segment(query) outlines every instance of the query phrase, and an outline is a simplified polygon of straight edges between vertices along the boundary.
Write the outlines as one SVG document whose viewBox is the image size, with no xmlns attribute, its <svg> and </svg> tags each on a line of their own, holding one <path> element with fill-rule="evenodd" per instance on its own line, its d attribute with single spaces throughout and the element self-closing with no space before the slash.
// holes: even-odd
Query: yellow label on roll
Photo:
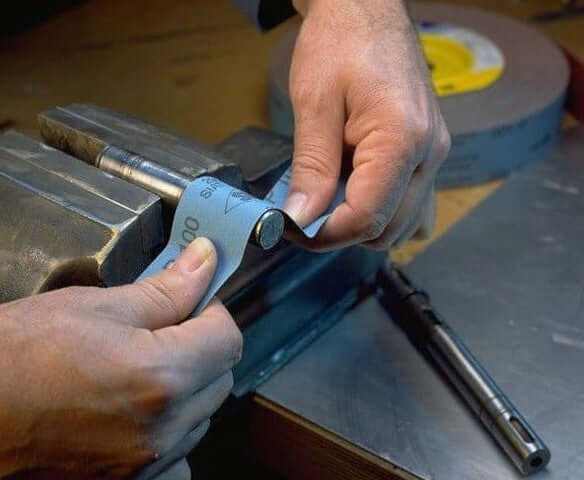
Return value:
<svg viewBox="0 0 584 480">
<path fill-rule="evenodd" d="M 496 82 L 503 72 L 504 68 L 504 61 L 502 53 L 491 41 L 473 31 L 449 25 L 437 25 L 433 24 L 418 26 L 419 34 L 425 56 L 431 71 L 433 83 L 438 96 L 443 96 L 462 93 L 484 89 Z"/>
</svg>

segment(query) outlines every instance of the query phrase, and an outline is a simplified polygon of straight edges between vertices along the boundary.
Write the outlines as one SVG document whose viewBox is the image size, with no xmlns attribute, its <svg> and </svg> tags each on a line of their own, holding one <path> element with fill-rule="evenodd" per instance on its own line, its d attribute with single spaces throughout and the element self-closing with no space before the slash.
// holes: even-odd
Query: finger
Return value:
<svg viewBox="0 0 584 480">
<path fill-rule="evenodd" d="M 186 457 L 189 453 L 201 440 L 208 430 L 211 421 L 206 420 L 189 433 L 183 438 L 160 459 L 142 469 L 134 478 L 134 480 L 151 480 L 177 462 Z"/>
<path fill-rule="evenodd" d="M 191 480 L 191 470 L 187 460 L 184 458 L 171 465 L 169 468 L 153 478 L 152 480 Z"/>
<path fill-rule="evenodd" d="M 364 245 L 378 250 L 385 249 L 395 245 L 396 242 L 408 228 L 420 218 L 428 197 L 431 186 L 426 185 L 426 182 L 431 180 L 422 175 L 416 173 L 413 176 L 407 191 L 402 200 L 396 213 L 379 237 L 363 243 Z"/>
<path fill-rule="evenodd" d="M 412 238 L 420 240 L 426 239 L 431 235 L 435 217 L 435 197 L 433 188 L 423 205 L 423 206 L 414 219 L 409 224 L 405 230 L 398 236 L 393 245 L 395 248 L 400 247 Z"/>
<path fill-rule="evenodd" d="M 428 202 L 423 214 L 422 220 L 420 224 L 418 229 L 413 233 L 413 238 L 416 239 L 422 240 L 430 238 L 433 233 L 435 228 L 436 218 L 436 196 L 433 188 L 430 199 Z"/>
<path fill-rule="evenodd" d="M 154 331 L 151 335 L 152 342 L 149 346 L 155 349 L 153 360 L 156 366 L 153 370 L 159 371 L 165 386 L 169 393 L 175 397 L 184 397 L 202 388 L 232 368 L 241 359 L 243 343 L 241 332 L 226 309 L 219 301 L 215 300 L 197 317 L 176 325 Z"/>
<path fill-rule="evenodd" d="M 183 458 L 170 467 L 167 471 L 157 478 L 157 480 L 191 480 L 191 470 L 187 460 Z"/>
<path fill-rule="evenodd" d="M 342 94 L 335 92 L 334 85 L 310 85 L 299 88 L 295 75 L 291 73 L 291 95 L 295 120 L 294 141 L 294 154 L 292 162 L 292 175 L 289 196 L 284 209 L 299 225 L 303 226 L 309 223 L 326 210 L 332 201 L 337 189 L 340 174 L 343 143 L 344 113 L 344 104 Z"/>
<path fill-rule="evenodd" d="M 415 166 L 415 160 L 411 158 L 412 154 L 410 149 L 400 147 L 397 138 L 394 142 L 388 132 L 374 131 L 356 146 L 353 162 L 354 168 L 347 182 L 345 194 L 345 202 L 336 208 L 318 235 L 315 242 L 316 247 L 323 250 L 350 245 L 377 238 L 383 231 L 394 215 L 407 189 L 409 181 Z"/>
<path fill-rule="evenodd" d="M 160 328 L 178 323 L 185 319 L 194 309 L 204 294 L 211 280 L 217 266 L 217 258 L 215 250 L 211 242 L 207 238 L 200 237 L 191 243 L 171 267 L 153 276 L 131 285 L 108 289 L 108 301 L 113 301 L 120 312 L 120 320 L 137 327 L 152 329 Z"/>
<path fill-rule="evenodd" d="M 174 444 L 193 428 L 211 417 L 223 403 L 231 391 L 233 384 L 233 376 L 231 371 L 228 371 L 209 385 L 185 399 L 178 402 L 169 409 L 160 420 L 160 426 L 157 430 L 157 437 L 166 439 L 170 444 Z"/>
</svg>

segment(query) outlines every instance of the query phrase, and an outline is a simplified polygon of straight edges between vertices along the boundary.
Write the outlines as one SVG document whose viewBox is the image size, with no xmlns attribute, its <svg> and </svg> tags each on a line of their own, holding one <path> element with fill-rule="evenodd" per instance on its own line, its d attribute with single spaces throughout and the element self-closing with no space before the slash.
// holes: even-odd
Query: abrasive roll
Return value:
<svg viewBox="0 0 584 480">
<path fill-rule="evenodd" d="M 561 50 L 542 33 L 531 26 L 503 16 L 478 9 L 444 4 L 411 3 L 410 12 L 418 25 L 443 25 L 468 31 L 485 38 L 497 47 L 504 59 L 504 66 L 494 80 L 480 88 L 439 97 L 439 104 L 453 140 L 451 151 L 438 175 L 437 183 L 439 187 L 467 185 L 502 176 L 547 154 L 555 143 L 561 124 L 564 100 L 569 78 L 568 64 Z M 281 133 L 293 134 L 293 115 L 288 95 L 288 75 L 291 56 L 297 32 L 293 31 L 285 36 L 274 52 L 270 69 L 270 98 L 271 120 L 273 128 Z"/>
</svg>

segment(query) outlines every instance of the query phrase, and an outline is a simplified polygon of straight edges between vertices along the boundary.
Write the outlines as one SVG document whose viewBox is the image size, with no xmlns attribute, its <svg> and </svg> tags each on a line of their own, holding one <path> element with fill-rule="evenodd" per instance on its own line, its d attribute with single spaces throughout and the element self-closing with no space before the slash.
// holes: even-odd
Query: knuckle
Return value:
<svg viewBox="0 0 584 480">
<path fill-rule="evenodd" d="M 146 418 L 156 418 L 169 408 L 175 401 L 180 391 L 180 381 L 172 371 L 165 363 L 163 359 L 159 359 L 151 355 L 148 359 L 142 358 L 138 359 L 131 367 L 122 373 L 125 377 L 125 382 L 130 393 L 130 397 L 132 405 L 134 411 L 143 413 Z"/>
<path fill-rule="evenodd" d="M 183 388 L 184 376 L 183 372 L 177 370 L 176 368 L 165 367 L 160 369 L 152 375 L 151 382 L 157 395 L 155 398 L 158 398 L 160 407 L 164 410 L 171 404 L 175 402 L 177 398 L 181 395 Z"/>
<path fill-rule="evenodd" d="M 388 218 L 384 213 L 378 212 L 364 212 L 356 212 L 355 216 L 356 220 L 354 227 L 353 236 L 357 239 L 363 242 L 366 242 L 374 240 L 380 237 L 383 233 L 388 223 Z"/>
<path fill-rule="evenodd" d="M 372 147 L 380 158 L 392 158 L 399 162 L 399 166 L 400 175 L 408 175 L 414 170 L 417 165 L 416 160 L 417 156 L 416 154 L 421 145 L 412 133 L 408 128 L 399 127 L 388 125 L 375 130 L 371 136 L 374 140 Z M 407 121 L 399 123 L 406 126 Z"/>
<path fill-rule="evenodd" d="M 136 284 L 137 286 L 148 300 L 160 310 L 170 311 L 176 320 L 181 319 L 181 312 L 176 300 L 168 287 L 162 282 L 156 278 L 150 277 Z"/>
<path fill-rule="evenodd" d="M 241 360 L 243 352 L 243 336 L 241 332 L 232 320 L 232 328 L 230 329 L 229 342 L 228 340 L 229 351 L 231 354 L 231 364 L 236 365 Z"/>
<path fill-rule="evenodd" d="M 197 426 L 193 432 L 193 435 L 195 439 L 195 444 L 198 444 L 202 438 L 206 435 L 210 427 L 211 423 L 211 420 L 212 419 L 208 418 L 202 422 Z"/>
<path fill-rule="evenodd" d="M 163 414 L 173 403 L 176 398 L 176 389 L 173 382 L 164 374 L 152 374 L 147 375 L 148 378 L 143 378 L 141 382 L 141 386 L 138 393 L 135 397 L 134 406 L 137 411 L 141 411 L 147 414 L 152 418 L 156 418 Z"/>
<path fill-rule="evenodd" d="M 393 131 L 391 134 L 391 145 L 394 151 L 398 153 L 399 157 L 404 159 L 409 160 L 413 158 L 417 148 L 418 144 L 411 132 L 405 129 L 401 129 L 398 131 Z"/>
<path fill-rule="evenodd" d="M 371 216 L 369 221 L 365 230 L 365 240 L 371 240 L 379 238 L 383 233 L 388 223 L 388 219 L 384 214 L 380 213 L 376 213 Z"/>
<path fill-rule="evenodd" d="M 387 250 L 390 246 L 389 241 L 385 239 L 379 238 L 365 243 L 365 246 L 373 250 L 379 251 L 383 251 Z"/>
<path fill-rule="evenodd" d="M 336 180 L 336 163 L 334 162 L 333 155 L 323 139 L 315 138 L 308 138 L 304 137 L 302 140 L 302 146 L 298 150 L 294 159 L 294 173 L 302 175 L 313 176 L 319 178 Z"/>
<path fill-rule="evenodd" d="M 391 128 L 392 147 L 398 149 L 403 155 L 412 157 L 420 149 L 427 145 L 432 137 L 435 126 L 432 120 L 432 115 L 428 112 L 428 108 L 412 109 L 411 105 L 392 105 L 390 114 L 392 119 L 386 128 Z"/>
<path fill-rule="evenodd" d="M 228 396 L 233 388 L 234 382 L 232 370 L 229 370 L 220 377 L 215 386 L 212 399 L 206 403 L 201 419 L 206 419 L 210 418 L 217 411 Z"/>
<path fill-rule="evenodd" d="M 230 368 L 241 360 L 243 349 L 243 335 L 228 311 L 221 303 L 218 302 L 213 304 L 212 308 L 214 308 L 212 315 L 217 320 L 217 324 L 222 326 L 220 328 L 221 334 L 221 347 L 226 354 L 226 357 Z"/>
<path fill-rule="evenodd" d="M 431 134 L 432 128 L 429 116 L 424 113 L 425 112 L 420 112 L 413 117 L 410 121 L 411 123 L 411 134 L 413 138 L 413 142 L 416 147 L 418 147 L 425 144 L 430 134 Z"/>
<path fill-rule="evenodd" d="M 438 138 L 438 143 L 437 152 L 441 164 L 445 160 L 451 148 L 452 141 L 451 136 L 448 130 L 445 125 L 441 125 L 440 132 Z"/>
<path fill-rule="evenodd" d="M 323 102 L 314 87 L 314 82 L 295 76 L 290 85 L 290 98 L 292 103 L 295 108 L 309 108 L 312 110 L 319 110 L 319 105 Z"/>
<path fill-rule="evenodd" d="M 226 375 L 225 386 L 225 397 L 227 397 L 229 393 L 232 389 L 234 385 L 234 378 L 232 370 L 229 370 Z"/>
</svg>

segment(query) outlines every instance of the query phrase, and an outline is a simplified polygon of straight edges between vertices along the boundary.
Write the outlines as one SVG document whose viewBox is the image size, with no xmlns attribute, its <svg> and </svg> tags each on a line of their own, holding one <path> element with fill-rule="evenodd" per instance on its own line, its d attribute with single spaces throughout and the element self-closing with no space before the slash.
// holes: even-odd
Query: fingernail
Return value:
<svg viewBox="0 0 584 480">
<path fill-rule="evenodd" d="M 302 224 L 302 215 L 307 203 L 308 199 L 307 195 L 301 192 L 293 192 L 289 197 L 284 207 L 284 209 L 289 216 L 300 225 Z"/>
<path fill-rule="evenodd" d="M 181 263 L 183 263 L 185 271 L 190 272 L 196 271 L 213 253 L 213 244 L 206 238 L 200 237 L 192 241 L 185 251 L 181 259 Z"/>
</svg>

